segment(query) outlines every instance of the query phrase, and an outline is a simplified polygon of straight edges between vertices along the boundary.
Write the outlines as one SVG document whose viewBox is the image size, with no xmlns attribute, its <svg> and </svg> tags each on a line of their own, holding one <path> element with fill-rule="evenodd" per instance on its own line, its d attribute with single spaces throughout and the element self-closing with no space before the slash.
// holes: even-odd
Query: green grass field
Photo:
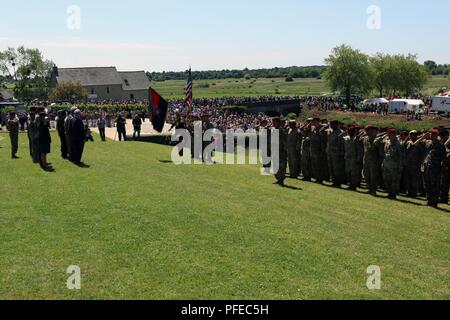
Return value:
<svg viewBox="0 0 450 320">
<path fill-rule="evenodd" d="M 434 210 L 423 206 L 424 202 L 401 199 L 397 202 L 298 181 L 287 181 L 288 185 L 299 188 L 281 188 L 272 184 L 274 179 L 260 175 L 258 166 L 176 166 L 170 163 L 170 147 L 145 143 L 87 143 L 84 161 L 90 168 L 79 168 L 59 158 L 57 137 L 53 136 L 52 154 L 48 157 L 56 171 L 48 174 L 32 163 L 28 155 L 26 135 L 20 137 L 20 160 L 10 160 L 9 138 L 1 133 L 0 164 L 0 299 L 371 299 L 449 299 L 450 223 L 450 207 Z M 66 288 L 68 265 L 79 265 L 82 274 L 81 291 L 71 291 Z M 371 265 L 379 265 L 382 271 L 382 290 L 367 290 L 367 269 Z"/>
<path fill-rule="evenodd" d="M 203 80 L 194 81 L 194 98 L 206 98 L 230 96 L 253 96 L 276 95 L 320 95 L 328 91 L 323 80 L 313 79 L 297 79 L 293 82 L 286 82 L 284 78 L 269 79 L 265 78 L 261 79 L 253 79 L 249 80 L 243 79 Z M 184 89 L 186 85 L 186 81 L 176 80 L 171 80 L 162 82 L 152 82 L 152 87 L 157 90 L 160 94 L 168 99 L 179 98 L 184 98 Z"/>
<path fill-rule="evenodd" d="M 286 82 L 284 78 L 277 78 L 275 79 L 253 79 L 249 80 L 241 79 L 209 80 L 202 80 L 194 81 L 194 97 L 199 98 L 208 98 L 228 96 L 250 96 L 273 95 L 314 95 L 331 94 L 330 90 L 326 85 L 324 80 L 312 79 L 295 79 L 294 82 Z M 152 82 L 152 86 L 163 96 L 168 99 L 180 98 L 184 98 L 184 89 L 187 81 L 171 80 L 162 82 Z M 450 79 L 439 76 L 429 78 L 431 79 L 422 92 L 427 95 L 433 95 L 444 87 L 450 88 Z"/>
</svg>

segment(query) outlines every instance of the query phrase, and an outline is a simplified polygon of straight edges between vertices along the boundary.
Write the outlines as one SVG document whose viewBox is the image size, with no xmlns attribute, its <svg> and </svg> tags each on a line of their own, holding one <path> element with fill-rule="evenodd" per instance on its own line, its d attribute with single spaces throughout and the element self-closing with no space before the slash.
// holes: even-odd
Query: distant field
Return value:
<svg viewBox="0 0 450 320">
<path fill-rule="evenodd" d="M 194 81 L 194 97 L 199 98 L 204 98 L 230 96 L 247 96 L 278 95 L 320 95 L 329 92 L 323 80 L 313 79 L 296 79 L 292 82 L 286 82 L 284 78 L 269 79 L 265 78 L 263 79 L 250 79 L 252 80 L 238 79 L 204 80 Z M 173 80 L 161 82 L 152 82 L 153 88 L 160 92 L 161 95 L 169 99 L 184 97 L 184 89 L 187 81 Z"/>
<path fill-rule="evenodd" d="M 194 81 L 194 98 L 209 98 L 231 96 L 252 96 L 275 95 L 285 96 L 304 95 L 320 96 L 326 94 L 333 94 L 327 86 L 324 79 L 296 79 L 292 82 L 286 82 L 284 78 L 276 78 L 272 79 L 266 78 L 258 79 L 226 79 L 198 80 Z M 167 99 L 177 99 L 184 98 L 186 81 L 182 80 L 170 80 L 166 81 L 152 81 L 152 87 L 158 91 L 161 95 Z M 427 95 L 434 95 L 442 88 L 450 88 L 450 78 L 441 76 L 432 76 L 422 92 Z M 11 91 L 14 87 L 14 84 L 6 84 L 6 88 Z"/>
<path fill-rule="evenodd" d="M 206 80 L 194 81 L 194 97 L 199 98 L 205 98 L 229 96 L 250 96 L 273 95 L 319 95 L 331 93 L 324 80 L 316 79 L 296 79 L 292 82 L 286 82 L 284 78 L 269 79 L 265 78 L 263 79 L 250 79 L 252 80 L 238 79 Z M 152 82 L 153 88 L 157 90 L 167 99 L 182 98 L 184 95 L 184 89 L 187 81 L 175 80 L 161 82 Z M 431 77 L 429 82 L 422 92 L 428 95 L 433 95 L 443 87 L 450 88 L 450 80 L 441 76 Z"/>
</svg>

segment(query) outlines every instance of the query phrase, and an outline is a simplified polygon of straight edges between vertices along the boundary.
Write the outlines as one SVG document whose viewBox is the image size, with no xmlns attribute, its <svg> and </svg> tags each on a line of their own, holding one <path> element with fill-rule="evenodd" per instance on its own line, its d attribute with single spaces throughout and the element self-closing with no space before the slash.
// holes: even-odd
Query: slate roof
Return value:
<svg viewBox="0 0 450 320">
<path fill-rule="evenodd" d="M 150 87 L 150 82 L 145 72 L 143 71 L 132 71 L 130 72 L 119 72 L 119 74 L 122 79 L 122 83 L 123 89 L 124 91 L 133 90 L 148 90 Z"/>
<path fill-rule="evenodd" d="M 58 83 L 69 81 L 80 81 L 83 86 L 94 86 L 117 85 L 122 85 L 123 91 L 142 90 L 148 90 L 150 86 L 150 82 L 145 72 L 143 71 L 138 71 L 118 72 L 116 67 L 88 67 L 86 68 L 58 68 L 58 73 L 56 77 Z"/>
<path fill-rule="evenodd" d="M 116 68 L 117 67 L 89 67 L 87 68 L 58 68 L 58 73 L 56 77 L 58 83 L 69 81 L 80 81 L 83 86 L 91 86 L 114 85 L 122 85 L 122 80 Z"/>
</svg>

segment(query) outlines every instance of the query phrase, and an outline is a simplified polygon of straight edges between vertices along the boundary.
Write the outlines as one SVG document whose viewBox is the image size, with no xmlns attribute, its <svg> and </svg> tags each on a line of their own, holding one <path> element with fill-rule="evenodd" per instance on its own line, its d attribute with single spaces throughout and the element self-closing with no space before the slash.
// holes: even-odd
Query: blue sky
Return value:
<svg viewBox="0 0 450 320">
<path fill-rule="evenodd" d="M 2 15 L 0 22 L 0 50 L 21 44 L 40 48 L 46 56 L 62 67 L 115 65 L 121 70 L 184 70 L 190 65 L 196 70 L 266 67 L 321 64 L 333 47 L 345 43 L 370 54 L 378 52 L 418 54 L 420 61 L 431 59 L 441 63 L 450 63 L 450 2 L 446 0 L 345 0 L 341 1 L 331 0 L 229 0 L 225 1 L 205 0 L 169 0 L 159 1 L 130 0 L 124 1 L 88 0 L 0 0 Z M 367 13 L 368 6 L 379 6 L 381 15 L 380 23 L 381 29 L 374 30 L 367 28 L 367 22 L 371 15 Z M 67 20 L 72 17 L 66 10 L 73 4 L 80 8 L 80 29 L 67 28 Z"/>
</svg>

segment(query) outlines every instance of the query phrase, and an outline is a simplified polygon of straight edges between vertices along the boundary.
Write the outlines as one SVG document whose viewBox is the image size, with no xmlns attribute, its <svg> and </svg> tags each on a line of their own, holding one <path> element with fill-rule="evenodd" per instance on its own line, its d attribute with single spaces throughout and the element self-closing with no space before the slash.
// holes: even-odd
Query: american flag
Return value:
<svg viewBox="0 0 450 320">
<path fill-rule="evenodd" d="M 192 81 L 191 66 L 188 72 L 188 79 L 186 89 L 186 95 L 184 103 L 186 109 L 188 114 L 190 114 L 192 111 L 193 99 L 193 83 Z"/>
</svg>

